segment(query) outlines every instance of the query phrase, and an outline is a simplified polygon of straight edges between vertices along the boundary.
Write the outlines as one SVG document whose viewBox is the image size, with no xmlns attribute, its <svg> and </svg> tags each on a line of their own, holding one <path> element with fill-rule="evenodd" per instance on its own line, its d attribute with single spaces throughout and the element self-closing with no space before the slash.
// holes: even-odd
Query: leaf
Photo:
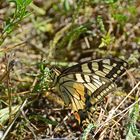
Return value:
<svg viewBox="0 0 140 140">
<path fill-rule="evenodd" d="M 57 124 L 57 122 L 55 121 L 53 121 L 47 118 L 45 118 L 40 115 L 33 115 L 29 117 L 31 118 L 29 119 L 33 119 L 37 121 L 41 121 L 46 124 L 58 125 Z"/>
<path fill-rule="evenodd" d="M 64 0 L 63 5 L 64 5 L 64 9 L 67 11 L 71 10 L 70 9 L 70 5 L 69 0 Z"/>
<path fill-rule="evenodd" d="M 82 140 L 87 140 L 88 135 L 90 132 L 94 127 L 94 126 L 91 122 L 84 131 L 84 133 L 82 135 Z"/>
<path fill-rule="evenodd" d="M 139 107 L 138 102 L 137 105 L 136 103 L 134 107 L 130 109 L 129 114 L 129 121 L 127 131 L 126 140 L 134 140 L 137 139 L 135 138 L 140 139 L 140 133 L 138 133 L 138 130 L 136 126 L 136 123 L 138 119 L 139 115 Z"/>
<path fill-rule="evenodd" d="M 9 118 L 9 107 L 7 107 L 0 110 L 0 124 L 2 124 L 6 123 L 6 122 Z M 16 113 L 18 110 L 20 106 L 18 105 L 14 106 L 11 107 L 12 111 L 12 115 Z"/>
</svg>

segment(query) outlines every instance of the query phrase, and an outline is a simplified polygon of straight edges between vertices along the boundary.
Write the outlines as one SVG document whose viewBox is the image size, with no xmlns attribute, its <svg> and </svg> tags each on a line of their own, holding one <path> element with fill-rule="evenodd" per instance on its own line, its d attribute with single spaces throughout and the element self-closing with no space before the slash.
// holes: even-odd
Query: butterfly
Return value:
<svg viewBox="0 0 140 140">
<path fill-rule="evenodd" d="M 64 102 L 65 106 L 69 106 L 71 108 L 72 112 L 77 112 L 81 110 L 87 110 L 103 99 L 104 97 L 115 90 L 116 86 L 115 82 L 118 77 L 123 74 L 128 66 L 127 62 L 118 58 L 105 58 L 103 59 L 91 60 L 74 65 L 63 70 L 62 71 L 56 68 L 52 68 L 51 71 L 51 79 L 53 80 L 53 84 L 52 85 Z"/>
</svg>

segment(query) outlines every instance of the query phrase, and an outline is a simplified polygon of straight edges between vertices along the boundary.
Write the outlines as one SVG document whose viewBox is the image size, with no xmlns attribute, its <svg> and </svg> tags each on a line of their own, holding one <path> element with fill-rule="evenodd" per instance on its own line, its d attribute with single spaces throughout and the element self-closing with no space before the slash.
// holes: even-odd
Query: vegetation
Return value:
<svg viewBox="0 0 140 140">
<path fill-rule="evenodd" d="M 134 140 L 140 139 L 140 115 L 139 111 L 140 95 L 140 24 L 140 0 L 81 0 L 33 0 L 11 0 L 7 1 L 1 0 L 0 3 L 0 129 L 0 135 L 1 139 L 41 139 L 58 138 L 58 137 L 70 139 L 104 139 L 117 140 L 119 139 Z M 118 80 L 118 88 L 116 92 L 108 96 L 102 103 L 97 105 L 95 113 L 93 115 L 94 124 L 90 124 L 85 130 L 81 128 L 77 121 L 72 114 L 70 116 L 70 109 L 62 108 L 64 104 L 62 100 L 57 94 L 52 92 L 50 83 L 47 78 L 50 74 L 50 67 L 56 65 L 63 69 L 64 68 L 85 60 L 102 58 L 111 56 L 122 58 L 128 62 L 129 67 L 125 74 Z"/>
</svg>

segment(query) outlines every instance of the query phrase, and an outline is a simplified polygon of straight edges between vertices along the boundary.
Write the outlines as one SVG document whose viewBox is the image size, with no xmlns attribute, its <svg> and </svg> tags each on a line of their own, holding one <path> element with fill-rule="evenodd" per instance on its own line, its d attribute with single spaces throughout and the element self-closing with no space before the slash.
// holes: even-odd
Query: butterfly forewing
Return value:
<svg viewBox="0 0 140 140">
<path fill-rule="evenodd" d="M 113 81 L 115 81 L 121 74 L 125 72 L 125 68 L 127 68 L 128 64 L 124 61 L 120 59 L 116 58 L 115 59 L 111 58 L 108 58 L 104 59 L 92 60 L 81 63 L 68 68 L 63 71 L 62 72 L 61 76 L 66 75 L 72 73 L 81 73 L 86 74 L 84 73 L 91 74 L 93 73 L 99 76 L 108 78 L 112 80 Z"/>
</svg>

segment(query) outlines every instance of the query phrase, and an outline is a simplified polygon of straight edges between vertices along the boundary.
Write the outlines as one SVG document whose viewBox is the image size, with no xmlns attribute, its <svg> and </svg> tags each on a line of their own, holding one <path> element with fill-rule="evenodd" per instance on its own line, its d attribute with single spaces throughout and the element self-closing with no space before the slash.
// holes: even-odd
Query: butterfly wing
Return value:
<svg viewBox="0 0 140 140">
<path fill-rule="evenodd" d="M 57 86 L 59 93 L 63 99 L 66 105 L 71 105 L 72 111 L 76 111 L 90 107 L 102 99 L 102 98 L 115 89 L 115 85 L 114 81 L 123 73 L 124 73 L 126 66 L 127 68 L 127 63 L 124 61 L 120 59 L 110 59 L 109 58 L 105 59 L 93 60 L 81 63 L 68 68 L 63 71 L 62 72 L 57 79 Z"/>
</svg>

